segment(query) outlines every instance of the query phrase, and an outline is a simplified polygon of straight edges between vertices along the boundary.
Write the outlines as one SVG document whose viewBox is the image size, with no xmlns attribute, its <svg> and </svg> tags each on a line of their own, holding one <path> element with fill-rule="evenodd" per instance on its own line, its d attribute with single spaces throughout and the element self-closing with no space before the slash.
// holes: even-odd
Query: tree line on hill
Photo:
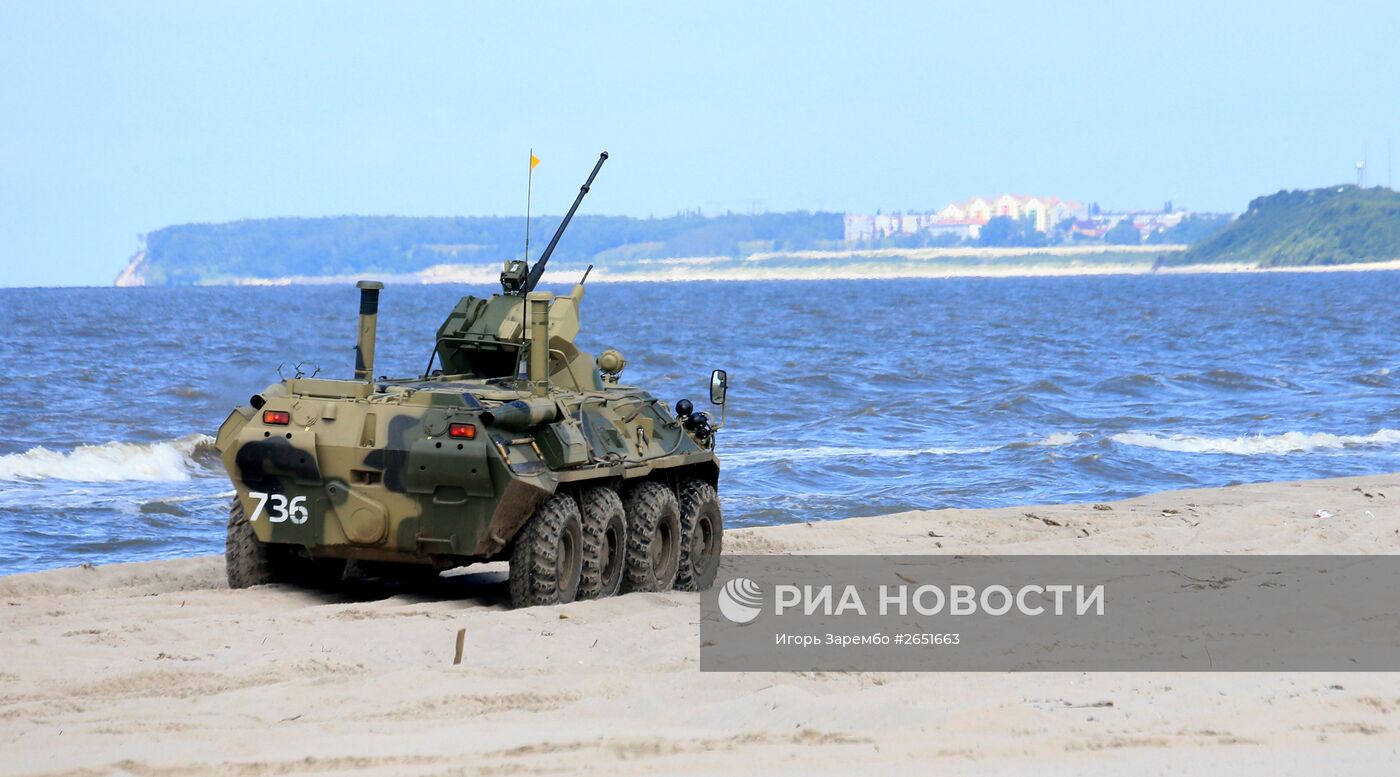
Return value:
<svg viewBox="0 0 1400 777">
<path fill-rule="evenodd" d="M 1245 212 L 1226 227 L 1192 245 L 1188 250 L 1162 256 L 1158 261 L 1160 266 L 1217 263 L 1256 264 L 1263 267 L 1348 264 L 1400 260 L 1400 194 L 1385 187 L 1361 188 L 1350 184 L 1309 190 L 1282 191 L 1252 200 Z"/>
<path fill-rule="evenodd" d="M 345 216 L 320 218 L 273 218 L 217 224 L 186 224 L 159 229 L 144 236 L 142 274 L 148 285 L 182 285 L 236 278 L 345 275 L 364 272 L 413 273 L 435 265 L 483 263 L 524 256 L 525 217 L 468 217 L 434 218 L 383 216 Z M 553 257 L 562 263 L 616 259 L 744 255 L 759 251 L 778 251 L 833 247 L 843 238 L 842 213 L 800 212 L 704 216 L 693 212 L 664 218 L 576 215 Z M 532 260 L 538 256 L 563 217 L 543 215 L 532 220 Z"/>
</svg>

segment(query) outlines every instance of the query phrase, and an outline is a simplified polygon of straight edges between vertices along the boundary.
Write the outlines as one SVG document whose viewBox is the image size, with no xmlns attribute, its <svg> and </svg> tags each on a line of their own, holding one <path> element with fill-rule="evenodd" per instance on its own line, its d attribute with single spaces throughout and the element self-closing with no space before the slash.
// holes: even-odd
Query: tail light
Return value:
<svg viewBox="0 0 1400 777">
<path fill-rule="evenodd" d="M 275 410 L 264 410 L 262 418 L 264 423 L 270 425 L 288 425 L 290 422 L 290 415 L 289 411 Z"/>
<path fill-rule="evenodd" d="M 452 423 L 449 427 L 449 436 L 453 438 L 470 440 L 475 438 L 477 430 L 474 424 L 466 423 Z"/>
</svg>

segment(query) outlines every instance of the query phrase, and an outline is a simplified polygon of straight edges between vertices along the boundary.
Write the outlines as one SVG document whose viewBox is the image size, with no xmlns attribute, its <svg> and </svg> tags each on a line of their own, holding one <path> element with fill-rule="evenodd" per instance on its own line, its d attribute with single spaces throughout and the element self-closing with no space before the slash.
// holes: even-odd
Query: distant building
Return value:
<svg viewBox="0 0 1400 777">
<path fill-rule="evenodd" d="M 1088 218 L 1088 210 L 1082 203 L 1053 197 L 1041 197 L 1003 194 L 990 200 L 976 196 L 966 201 L 951 203 L 935 213 L 913 213 L 893 215 L 875 215 L 845 214 L 845 240 L 854 242 L 877 240 L 899 235 L 926 233 L 934 235 L 956 235 L 966 238 L 977 238 L 983 226 L 994 217 L 1002 216 L 1017 220 L 1028 219 L 1037 231 L 1048 232 L 1067 218 Z"/>
<path fill-rule="evenodd" d="M 1118 211 L 1102 211 L 1090 217 L 1093 223 L 1102 227 L 1101 234 L 1126 219 L 1131 220 L 1132 224 L 1139 232 L 1142 239 L 1146 240 L 1151 234 L 1164 231 L 1181 223 L 1189 214 L 1183 210 L 1162 210 Z"/>
<path fill-rule="evenodd" d="M 1134 214 L 1133 220 L 1134 225 L 1139 231 L 1144 240 L 1153 233 L 1164 231 L 1181 223 L 1187 214 L 1183 212 L 1161 211 L 1163 212 L 1149 212 Z"/>
<path fill-rule="evenodd" d="M 1057 232 L 1071 238 L 1098 239 L 1123 220 L 1129 219 L 1145 241 L 1155 233 L 1165 232 L 1192 215 L 1210 216 L 1227 214 L 1196 214 L 1174 208 L 1169 200 L 1161 210 L 1101 210 L 1098 205 L 1054 197 L 1026 196 L 1007 193 L 992 198 L 974 197 L 964 201 L 951 203 L 935 212 L 864 215 L 849 213 L 844 216 L 844 238 L 850 242 L 870 242 L 898 236 L 925 234 L 936 236 L 952 235 L 964 239 L 978 239 L 983 228 L 993 217 L 1004 217 L 1029 223 L 1034 230 L 1043 233 Z"/>
<path fill-rule="evenodd" d="M 1016 220 L 1020 220 L 1022 213 L 1022 198 L 1008 194 L 1004 194 L 994 200 L 993 205 L 993 209 L 996 216 L 1006 217 Z"/>
<path fill-rule="evenodd" d="M 964 205 L 964 209 L 966 213 L 966 218 L 985 224 L 992 216 L 991 205 L 985 200 L 979 197 L 975 197 Z"/>
<path fill-rule="evenodd" d="M 1081 203 L 1057 200 L 1050 205 L 1049 219 L 1052 226 L 1057 225 L 1067 220 L 1084 218 L 1088 218 L 1088 208 Z"/>
<path fill-rule="evenodd" d="M 1082 238 L 1097 239 L 1102 237 L 1110 227 L 1106 222 L 1087 219 L 1077 219 L 1069 226 L 1068 233 L 1072 238 Z"/>
<path fill-rule="evenodd" d="M 897 215 L 881 215 L 876 217 L 876 232 L 882 237 L 888 237 L 898 234 L 901 230 L 901 217 Z"/>
<path fill-rule="evenodd" d="M 960 220 L 939 220 L 930 225 L 925 231 L 935 236 L 952 235 L 966 239 L 977 239 L 985 223 L 969 219 Z"/>
<path fill-rule="evenodd" d="M 846 213 L 844 217 L 844 239 L 849 242 L 872 241 L 875 237 L 875 217 L 871 216 Z"/>
</svg>

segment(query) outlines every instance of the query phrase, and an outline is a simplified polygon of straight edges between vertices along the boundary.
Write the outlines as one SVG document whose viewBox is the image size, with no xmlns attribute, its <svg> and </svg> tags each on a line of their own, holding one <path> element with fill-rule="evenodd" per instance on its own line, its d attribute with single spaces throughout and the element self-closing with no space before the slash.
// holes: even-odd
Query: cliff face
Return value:
<svg viewBox="0 0 1400 777">
<path fill-rule="evenodd" d="M 114 285 L 118 287 L 129 287 L 146 286 L 144 271 L 144 266 L 147 260 L 148 254 L 145 249 L 139 249 L 131 258 L 117 277 Z"/>
<path fill-rule="evenodd" d="M 1252 200 L 1247 211 L 1227 227 L 1193 245 L 1189 250 L 1158 259 L 1159 266 L 1229 263 L 1276 267 L 1382 262 L 1400 259 L 1400 193 L 1380 187 L 1365 189 L 1350 185 L 1282 192 Z"/>
</svg>

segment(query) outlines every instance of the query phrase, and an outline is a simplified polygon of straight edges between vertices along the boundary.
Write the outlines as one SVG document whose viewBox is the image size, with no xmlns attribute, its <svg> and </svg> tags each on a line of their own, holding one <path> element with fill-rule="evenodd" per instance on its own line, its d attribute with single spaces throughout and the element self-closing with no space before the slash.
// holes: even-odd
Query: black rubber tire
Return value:
<svg viewBox="0 0 1400 777">
<path fill-rule="evenodd" d="M 714 487 L 704 481 L 694 479 L 681 481 L 679 503 L 680 537 L 680 555 L 676 589 L 684 591 L 701 591 L 709 589 L 714 583 L 722 553 L 723 523 L 719 497 Z"/>
<path fill-rule="evenodd" d="M 512 606 L 516 608 L 569 603 L 577 597 L 582 569 L 582 530 L 579 506 L 571 494 L 557 493 L 538 507 L 517 536 L 509 563 L 509 589 Z"/>
<path fill-rule="evenodd" d="M 230 503 L 227 528 L 225 560 L 228 585 L 233 590 L 274 583 L 273 566 L 268 547 L 256 538 L 240 500 L 235 496 Z"/>
<path fill-rule="evenodd" d="M 678 503 L 673 492 L 663 484 L 652 481 L 645 481 L 629 488 L 622 498 L 627 521 L 626 563 L 623 585 L 623 591 L 650 592 L 667 591 L 673 588 L 678 570 L 680 554 L 679 537 L 680 531 Z"/>
<path fill-rule="evenodd" d="M 585 488 L 580 494 L 579 499 L 583 533 L 583 548 L 582 571 L 578 595 L 578 599 L 596 599 L 616 595 L 620 590 L 624 575 L 627 536 L 625 513 L 621 497 L 611 488 L 597 486 Z"/>
<path fill-rule="evenodd" d="M 287 584 L 318 588 L 328 588 L 339 584 L 343 579 L 346 563 L 336 559 L 313 559 L 297 556 L 294 547 L 282 545 L 268 545 L 257 539 L 239 499 L 235 496 L 230 503 L 225 555 L 227 580 L 230 588 L 239 589 L 268 584 Z"/>
</svg>

